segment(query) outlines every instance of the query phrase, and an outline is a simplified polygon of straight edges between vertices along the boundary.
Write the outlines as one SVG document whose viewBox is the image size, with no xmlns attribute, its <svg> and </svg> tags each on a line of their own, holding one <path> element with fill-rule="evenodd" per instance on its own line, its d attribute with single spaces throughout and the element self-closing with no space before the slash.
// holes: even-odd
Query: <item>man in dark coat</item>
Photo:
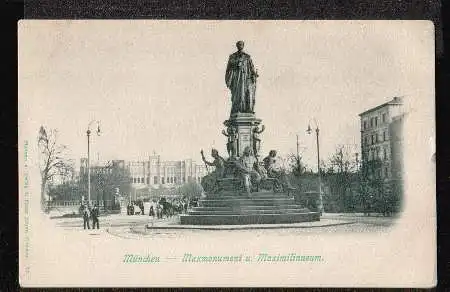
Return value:
<svg viewBox="0 0 450 292">
<path fill-rule="evenodd" d="M 89 209 L 84 205 L 82 205 L 82 211 L 83 217 L 84 229 L 86 229 L 86 225 L 89 230 L 90 228 L 89 218 L 90 216 Z"/>
<path fill-rule="evenodd" d="M 97 205 L 97 203 L 92 210 L 91 215 L 93 224 L 93 228 L 94 230 L 96 225 L 97 225 L 97 229 L 99 229 L 99 218 L 98 220 L 99 214 L 99 209 Z"/>
</svg>

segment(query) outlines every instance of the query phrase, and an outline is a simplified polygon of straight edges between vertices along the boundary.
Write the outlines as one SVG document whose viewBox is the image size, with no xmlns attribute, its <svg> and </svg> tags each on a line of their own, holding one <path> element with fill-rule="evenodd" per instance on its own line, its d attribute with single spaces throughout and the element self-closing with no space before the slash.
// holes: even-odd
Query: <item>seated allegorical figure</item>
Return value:
<svg viewBox="0 0 450 292">
<path fill-rule="evenodd" d="M 256 159 L 251 155 L 251 149 L 249 145 L 244 149 L 243 154 L 239 160 L 236 164 L 238 172 L 240 177 L 243 181 L 246 193 L 250 196 L 253 187 L 257 189 L 261 180 L 261 176 L 255 168 L 256 163 Z"/>
<path fill-rule="evenodd" d="M 267 172 L 267 176 L 270 178 L 275 178 L 281 185 L 283 189 L 283 191 L 295 190 L 295 189 L 291 184 L 289 180 L 285 171 L 281 168 L 277 166 L 276 152 L 275 150 L 271 150 L 268 156 L 263 159 L 264 164 L 264 168 L 265 168 Z"/>
<path fill-rule="evenodd" d="M 215 170 L 211 173 L 202 178 L 201 184 L 205 192 L 209 192 L 210 193 L 216 191 L 218 186 L 217 185 L 217 180 L 223 177 L 224 176 L 225 166 L 225 162 L 224 158 L 221 157 L 216 149 L 212 149 L 211 152 L 211 156 L 215 159 L 211 162 L 208 162 L 205 158 L 203 152 L 204 151 L 201 151 L 202 159 L 205 164 L 209 166 L 214 166 Z"/>
</svg>

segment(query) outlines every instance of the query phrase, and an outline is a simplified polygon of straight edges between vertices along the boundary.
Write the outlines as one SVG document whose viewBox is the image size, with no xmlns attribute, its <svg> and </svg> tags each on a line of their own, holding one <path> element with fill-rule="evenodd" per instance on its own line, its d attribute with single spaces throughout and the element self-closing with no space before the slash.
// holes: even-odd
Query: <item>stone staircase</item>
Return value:
<svg viewBox="0 0 450 292">
<path fill-rule="evenodd" d="M 199 207 L 195 207 L 188 211 L 187 215 L 180 215 L 180 224 L 185 225 L 236 225 L 259 224 L 272 224 L 291 223 L 319 221 L 321 215 L 317 212 L 313 212 L 295 202 L 294 198 L 284 193 L 278 193 L 271 191 L 263 191 L 252 193 L 251 197 L 244 195 L 239 195 L 232 191 L 225 191 L 218 194 L 212 194 L 203 199 L 199 200 Z"/>
</svg>

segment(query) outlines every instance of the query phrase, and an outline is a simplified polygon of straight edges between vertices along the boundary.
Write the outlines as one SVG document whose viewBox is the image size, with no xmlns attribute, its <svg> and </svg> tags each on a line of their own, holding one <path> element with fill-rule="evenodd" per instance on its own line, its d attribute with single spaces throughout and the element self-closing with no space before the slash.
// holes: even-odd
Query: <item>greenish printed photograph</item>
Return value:
<svg viewBox="0 0 450 292">
<path fill-rule="evenodd" d="M 391 21 L 185 20 L 23 20 L 18 23 L 19 143 L 19 280 L 22 287 L 392 287 L 430 288 L 436 285 L 436 257 L 434 27 L 431 21 Z"/>
</svg>

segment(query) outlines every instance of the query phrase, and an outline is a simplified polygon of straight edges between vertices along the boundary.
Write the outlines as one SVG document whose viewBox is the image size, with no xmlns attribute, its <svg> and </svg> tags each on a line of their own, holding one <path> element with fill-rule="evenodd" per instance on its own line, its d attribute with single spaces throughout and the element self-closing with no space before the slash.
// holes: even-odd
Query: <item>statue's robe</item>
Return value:
<svg viewBox="0 0 450 292">
<path fill-rule="evenodd" d="M 256 79 L 256 72 L 252 61 L 250 55 L 243 52 L 235 52 L 229 56 L 229 58 L 225 76 L 226 86 L 230 89 L 232 104 L 231 114 L 238 113 L 253 113 L 255 101 Z"/>
</svg>

